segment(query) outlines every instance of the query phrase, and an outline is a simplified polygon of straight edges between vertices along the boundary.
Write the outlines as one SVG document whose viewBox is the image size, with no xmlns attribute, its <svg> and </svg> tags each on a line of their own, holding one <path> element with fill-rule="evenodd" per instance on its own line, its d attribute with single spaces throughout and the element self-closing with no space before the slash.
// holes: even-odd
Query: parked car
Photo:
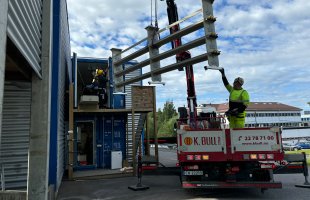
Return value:
<svg viewBox="0 0 310 200">
<path fill-rule="evenodd" d="M 301 147 L 289 142 L 285 142 L 285 140 L 282 144 L 284 152 L 285 151 L 296 151 L 301 149 Z"/>
<path fill-rule="evenodd" d="M 308 142 L 297 142 L 295 145 L 301 149 L 310 149 L 310 141 Z"/>
</svg>

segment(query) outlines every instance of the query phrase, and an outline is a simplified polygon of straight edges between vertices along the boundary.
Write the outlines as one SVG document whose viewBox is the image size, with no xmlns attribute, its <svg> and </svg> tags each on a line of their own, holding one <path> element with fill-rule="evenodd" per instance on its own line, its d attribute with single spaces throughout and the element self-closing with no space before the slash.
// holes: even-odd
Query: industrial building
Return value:
<svg viewBox="0 0 310 200">
<path fill-rule="evenodd" d="M 304 111 L 303 115 L 301 115 L 301 119 L 302 123 L 301 126 L 309 127 L 310 125 L 310 111 Z"/>
<path fill-rule="evenodd" d="M 274 126 L 293 127 L 297 127 L 301 126 L 301 113 L 302 109 L 292 106 L 284 104 L 277 102 L 251 102 L 246 110 L 245 127 L 253 128 L 256 127 L 267 127 Z M 228 103 L 221 104 L 213 104 L 219 114 L 223 115 L 228 109 Z M 227 127 L 229 122 L 226 120 Z"/>
<path fill-rule="evenodd" d="M 2 195 L 5 199 L 5 190 L 18 190 L 17 195 L 28 195 L 28 199 L 46 199 L 48 195 L 53 196 L 59 187 L 66 168 L 65 163 L 65 153 L 66 133 L 68 126 L 68 110 L 66 106 L 68 102 L 67 88 L 72 80 L 72 72 L 70 42 L 66 1 L 57 0 L 51 1 L 36 0 L 32 1 L 22 1 L 2 0 L 0 4 L 0 39 L 0 126 L 0 151 L 1 185 Z"/>
</svg>

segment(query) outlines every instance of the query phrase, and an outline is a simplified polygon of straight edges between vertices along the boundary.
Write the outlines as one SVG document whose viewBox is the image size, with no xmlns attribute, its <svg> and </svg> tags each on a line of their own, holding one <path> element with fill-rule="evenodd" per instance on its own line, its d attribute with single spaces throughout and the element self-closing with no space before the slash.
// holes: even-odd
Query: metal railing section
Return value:
<svg viewBox="0 0 310 200">
<path fill-rule="evenodd" d="M 144 79 L 151 78 L 155 82 L 161 82 L 161 74 L 187 66 L 208 60 L 208 64 L 211 66 L 219 66 L 218 57 L 220 53 L 217 49 L 216 41 L 217 35 L 215 32 L 214 23 L 216 19 L 213 15 L 213 0 L 202 0 L 202 8 L 174 23 L 164 28 L 159 30 L 155 27 L 149 26 L 146 28 L 148 36 L 140 41 L 124 50 L 118 49 L 111 49 L 112 53 L 112 60 L 114 75 L 114 88 L 115 92 L 124 92 L 124 86 Z M 167 58 L 180 53 L 197 47 L 202 45 L 206 43 L 206 48 L 207 52 L 184 61 L 165 66 L 160 66 L 161 61 Z M 204 28 L 204 34 L 202 37 L 194 39 L 176 48 L 167 51 L 159 52 L 159 48 L 167 44 L 172 42 L 176 39 L 185 36 L 201 29 Z M 187 20 L 191 19 L 201 13 L 202 13 L 203 18 L 189 25 L 175 33 L 167 36 L 163 38 L 159 38 L 159 34 Z M 150 65 L 151 71 L 128 80 L 124 80 L 123 76 L 138 69 L 140 69 Z M 132 60 L 136 60 L 146 53 L 149 53 L 149 58 L 141 61 L 129 68 L 125 69 L 123 67 L 125 63 Z M 124 57 L 121 57 L 130 50 L 135 50 L 142 42 L 147 42 L 147 46 L 145 46 Z"/>
</svg>

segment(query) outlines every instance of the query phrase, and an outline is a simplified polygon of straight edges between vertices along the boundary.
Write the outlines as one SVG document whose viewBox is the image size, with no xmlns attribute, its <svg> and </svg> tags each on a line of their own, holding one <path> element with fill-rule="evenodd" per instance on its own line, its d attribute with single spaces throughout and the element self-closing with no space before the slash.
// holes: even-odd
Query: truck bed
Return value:
<svg viewBox="0 0 310 200">
<path fill-rule="evenodd" d="M 193 155 L 194 157 L 190 162 L 200 162 L 237 161 L 247 161 L 251 160 L 266 161 L 278 161 L 283 160 L 284 153 L 282 150 L 281 131 L 279 127 L 273 127 L 271 128 L 254 128 L 232 129 L 205 129 L 207 130 L 195 129 L 187 130 L 181 129 L 177 131 L 178 137 L 178 157 L 180 162 L 187 162 L 190 157 L 187 155 Z M 204 159 L 196 160 L 194 155 L 206 155 Z"/>
</svg>

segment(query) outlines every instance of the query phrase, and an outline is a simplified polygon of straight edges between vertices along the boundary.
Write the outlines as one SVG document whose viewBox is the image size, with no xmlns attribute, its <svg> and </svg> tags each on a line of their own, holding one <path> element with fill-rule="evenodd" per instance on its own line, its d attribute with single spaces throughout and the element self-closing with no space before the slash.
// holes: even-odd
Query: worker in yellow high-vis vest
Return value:
<svg viewBox="0 0 310 200">
<path fill-rule="evenodd" d="M 242 88 L 242 86 L 244 83 L 244 79 L 239 77 L 234 80 L 233 86 L 230 85 L 225 75 L 224 69 L 223 68 L 218 71 L 220 71 L 222 75 L 222 79 L 223 83 L 230 94 L 229 99 L 229 110 L 225 113 L 230 123 L 229 124 L 230 128 L 244 128 L 246 114 L 245 109 L 248 107 L 249 103 L 249 95 L 247 91 Z"/>
</svg>

